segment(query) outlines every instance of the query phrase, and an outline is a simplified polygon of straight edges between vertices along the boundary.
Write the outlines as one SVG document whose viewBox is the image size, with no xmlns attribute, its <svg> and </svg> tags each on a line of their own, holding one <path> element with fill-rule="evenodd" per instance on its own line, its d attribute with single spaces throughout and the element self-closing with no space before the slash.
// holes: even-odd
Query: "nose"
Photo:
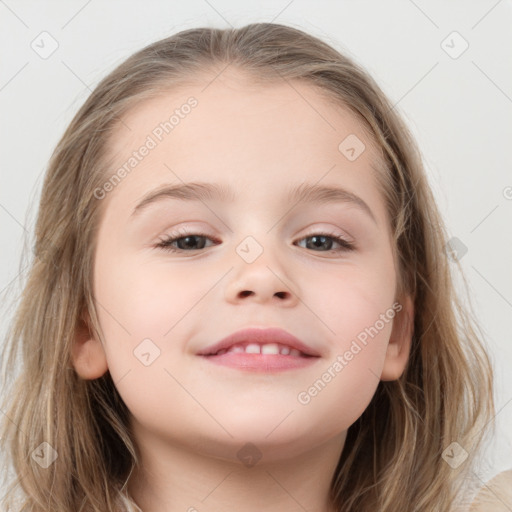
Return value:
<svg viewBox="0 0 512 512">
<path fill-rule="evenodd" d="M 233 271 L 228 274 L 229 281 L 225 290 L 227 302 L 238 303 L 245 301 L 251 301 L 262 304 L 270 302 L 289 307 L 295 306 L 299 302 L 297 285 L 293 281 L 285 270 L 283 263 L 278 261 L 276 257 L 271 258 L 269 255 L 270 251 L 265 250 L 261 256 L 251 263 L 241 260 L 237 262 Z"/>
</svg>

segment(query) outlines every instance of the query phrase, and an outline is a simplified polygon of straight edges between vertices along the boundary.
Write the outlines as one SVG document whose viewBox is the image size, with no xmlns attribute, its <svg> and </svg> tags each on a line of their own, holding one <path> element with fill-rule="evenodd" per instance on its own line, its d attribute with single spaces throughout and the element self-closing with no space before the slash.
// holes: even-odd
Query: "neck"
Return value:
<svg viewBox="0 0 512 512">
<path fill-rule="evenodd" d="M 334 512 L 330 495 L 330 484 L 344 444 L 346 433 L 343 434 L 309 450 L 286 458 L 263 457 L 256 461 L 250 457 L 260 452 L 247 446 L 247 458 L 241 457 L 245 464 L 200 454 L 196 450 L 148 439 L 139 449 L 141 464 L 133 472 L 128 485 L 129 493 L 143 512 L 215 512 L 228 509 L 244 512 L 258 512 L 262 510 L 269 512 L 303 512 L 308 509 L 323 512 Z M 237 453 L 240 448 L 233 448 L 231 453 Z"/>
</svg>

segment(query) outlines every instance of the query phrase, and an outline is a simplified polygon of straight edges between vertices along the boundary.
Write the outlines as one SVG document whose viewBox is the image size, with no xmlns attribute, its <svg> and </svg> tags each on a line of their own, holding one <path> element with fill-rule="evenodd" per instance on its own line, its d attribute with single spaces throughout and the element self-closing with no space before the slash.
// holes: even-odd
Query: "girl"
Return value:
<svg viewBox="0 0 512 512">
<path fill-rule="evenodd" d="M 194 28 L 150 45 L 126 60 L 99 84 L 72 121 L 53 154 L 43 187 L 36 229 L 35 257 L 9 337 L 5 368 L 12 377 L 3 420 L 3 443 L 15 470 L 12 490 L 4 500 L 9 511 L 154 511 L 280 510 L 415 512 L 468 510 L 474 486 L 472 468 L 494 412 L 491 366 L 476 326 L 455 295 L 450 266 L 460 267 L 448 239 L 412 136 L 376 83 L 361 68 L 327 44 L 295 28 L 257 22 L 236 30 Z M 13 375 L 19 348 L 22 356 L 22 373 Z"/>
</svg>

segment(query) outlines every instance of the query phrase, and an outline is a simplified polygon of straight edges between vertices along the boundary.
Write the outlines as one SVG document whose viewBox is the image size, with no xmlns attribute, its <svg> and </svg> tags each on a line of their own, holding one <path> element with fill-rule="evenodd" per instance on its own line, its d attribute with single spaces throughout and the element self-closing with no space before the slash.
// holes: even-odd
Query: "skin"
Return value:
<svg viewBox="0 0 512 512">
<path fill-rule="evenodd" d="M 103 339 L 92 336 L 86 325 L 77 333 L 72 364 L 83 379 L 100 378 L 108 369 L 131 414 L 131 423 L 143 466 L 131 477 L 129 490 L 144 512 L 198 510 L 280 511 L 333 510 L 327 493 L 349 428 L 368 406 L 380 380 L 396 380 L 404 371 L 410 348 L 414 312 L 411 297 L 398 297 L 402 310 L 307 404 L 298 403 L 297 395 L 310 387 L 365 328 L 371 326 L 395 303 L 397 275 L 393 259 L 390 228 L 384 201 L 375 178 L 376 153 L 360 122 L 344 109 L 334 107 L 311 87 L 297 83 L 258 87 L 234 72 L 225 72 L 205 89 L 205 83 L 170 92 L 137 105 L 123 120 L 131 130 L 120 126 L 109 144 L 113 163 L 109 177 L 171 112 L 193 95 L 200 103 L 103 200 L 106 208 L 99 228 L 94 268 L 94 290 Z M 316 348 L 322 356 L 310 367 L 270 374 L 246 372 L 214 365 L 196 355 L 197 351 L 242 328 L 249 327 L 281 327 Z M 131 220 L 130 214 L 146 193 L 162 185 L 204 180 L 232 186 L 237 197 L 232 204 L 220 200 L 188 202 L 168 199 L 152 204 Z M 305 182 L 341 186 L 362 198 L 372 210 L 377 223 L 352 204 L 299 204 L 292 208 L 283 198 L 290 187 Z M 156 247 L 162 237 L 185 232 L 204 231 L 209 238 L 192 239 L 192 248 L 175 254 Z M 348 253 L 335 243 L 307 248 L 312 236 L 326 229 L 354 242 L 357 249 Z M 133 350 L 147 337 L 160 348 L 160 355 L 147 367 L 134 356 Z M 337 148 L 348 134 L 355 134 L 367 147 L 352 163 Z M 235 250 L 250 235 L 263 247 L 263 254 L 249 264 Z M 252 468 L 244 465 L 236 453 L 249 442 L 256 447 L 245 449 L 262 456 Z"/>
</svg>

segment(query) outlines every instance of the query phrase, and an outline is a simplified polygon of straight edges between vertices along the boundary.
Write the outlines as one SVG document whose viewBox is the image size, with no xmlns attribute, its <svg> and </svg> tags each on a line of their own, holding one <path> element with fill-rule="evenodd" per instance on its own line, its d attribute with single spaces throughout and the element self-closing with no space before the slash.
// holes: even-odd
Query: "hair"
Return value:
<svg viewBox="0 0 512 512">
<path fill-rule="evenodd" d="M 413 297 L 415 311 L 412 344 L 406 367 L 399 380 L 380 382 L 368 408 L 350 428 L 331 483 L 331 499 L 337 510 L 345 512 L 458 510 L 474 465 L 494 413 L 492 365 L 473 312 L 460 301 L 450 266 L 457 268 L 468 288 L 459 263 L 447 251 L 448 236 L 425 173 L 420 152 L 404 121 L 373 79 L 362 67 L 327 43 L 294 27 L 270 23 L 253 23 L 237 29 L 193 28 L 148 45 L 128 58 L 100 82 L 76 114 L 51 155 L 44 181 L 35 228 L 35 251 L 15 314 L 7 332 L 4 354 L 4 375 L 11 377 L 2 420 L 2 445 L 16 476 L 5 500 L 7 509 L 23 512 L 64 511 L 103 512 L 137 507 L 126 488 L 131 471 L 139 464 L 135 442 L 129 424 L 129 411 L 120 396 L 108 371 L 98 379 L 81 379 L 72 366 L 71 353 L 77 330 L 86 315 L 96 336 L 100 332 L 92 286 L 93 264 L 102 203 L 93 194 L 109 173 L 108 151 L 110 135 L 123 128 L 121 117 L 143 100 L 214 77 L 230 66 L 261 87 L 286 82 L 307 84 L 335 105 L 347 109 L 358 119 L 380 155 L 382 164 L 377 176 L 390 220 L 397 268 L 397 296 L 407 292 Z M 46 469 L 35 463 L 31 455 L 45 441 L 56 451 L 58 459 Z M 455 469 L 442 456 L 453 441 L 468 453 L 465 462 Z M 14 491 L 21 491 L 22 499 L 14 506 Z M 21 351 L 21 370 L 15 369 Z"/>
</svg>

